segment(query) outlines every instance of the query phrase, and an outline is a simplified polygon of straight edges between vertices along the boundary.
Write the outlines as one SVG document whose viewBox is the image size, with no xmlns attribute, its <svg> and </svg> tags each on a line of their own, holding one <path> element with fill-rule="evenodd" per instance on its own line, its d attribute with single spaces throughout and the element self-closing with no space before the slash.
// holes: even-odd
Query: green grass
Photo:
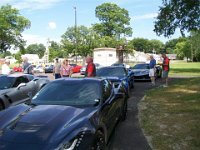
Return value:
<svg viewBox="0 0 200 150">
<path fill-rule="evenodd" d="M 200 78 L 200 62 L 196 63 L 197 62 L 192 62 L 176 61 L 171 61 L 170 65 L 170 69 L 169 76 L 184 76 L 182 77 L 186 76 L 184 77 L 189 76 L 199 76 Z"/>
<path fill-rule="evenodd" d="M 145 99 L 139 104 L 139 113 L 140 123 L 143 129 L 145 134 L 149 139 L 153 149 L 160 150 L 198 150 L 200 147 L 200 86 L 200 78 L 189 78 L 187 79 L 177 79 L 172 82 L 168 88 L 156 88 L 147 92 Z"/>
</svg>

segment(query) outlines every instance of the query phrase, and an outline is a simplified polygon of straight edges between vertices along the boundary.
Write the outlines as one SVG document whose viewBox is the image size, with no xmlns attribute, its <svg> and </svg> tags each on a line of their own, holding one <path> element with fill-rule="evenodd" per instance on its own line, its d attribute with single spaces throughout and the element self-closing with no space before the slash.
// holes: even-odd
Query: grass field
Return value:
<svg viewBox="0 0 200 150">
<path fill-rule="evenodd" d="M 188 76 L 199 76 L 200 78 L 200 62 L 196 63 L 197 62 L 193 62 L 177 61 L 171 61 L 170 64 L 170 69 L 169 76 L 183 76 L 181 77 Z"/>
<path fill-rule="evenodd" d="M 139 104 L 139 113 L 140 123 L 143 129 L 145 134 L 152 145 L 152 149 L 161 150 L 199 150 L 200 146 L 200 77 L 196 78 L 178 79 L 171 82 L 170 87 L 166 88 L 159 87 L 154 89 L 147 92 L 146 96 L 143 101 Z"/>
</svg>

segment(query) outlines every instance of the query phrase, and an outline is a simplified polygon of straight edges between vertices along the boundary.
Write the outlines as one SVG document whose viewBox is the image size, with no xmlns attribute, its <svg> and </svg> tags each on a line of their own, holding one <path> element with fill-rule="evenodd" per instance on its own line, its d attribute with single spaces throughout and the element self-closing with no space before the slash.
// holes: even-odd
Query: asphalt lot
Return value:
<svg viewBox="0 0 200 150">
<path fill-rule="evenodd" d="M 151 148 L 148 143 L 140 127 L 138 117 L 138 108 L 137 106 L 140 101 L 144 96 L 146 91 L 152 88 L 156 88 L 151 86 L 150 82 L 146 81 L 148 82 L 135 82 L 135 88 L 131 90 L 131 95 L 129 99 L 128 100 L 128 109 L 127 118 L 124 122 L 120 122 L 116 127 L 111 137 L 107 146 L 107 150 L 151 150 Z M 37 73 L 34 75 L 41 75 L 48 76 L 49 79 L 54 80 L 54 77 L 52 73 L 44 74 L 46 73 Z M 161 83 L 161 79 L 156 80 L 156 87 L 160 85 Z M 72 77 L 80 77 L 80 73 L 77 73 L 72 75 Z"/>
<path fill-rule="evenodd" d="M 127 118 L 124 122 L 120 122 L 117 126 L 110 140 L 108 147 L 109 150 L 151 150 L 151 148 L 148 143 L 140 127 L 138 117 L 138 108 L 137 106 L 140 101 L 144 96 L 146 91 L 153 87 L 151 85 L 149 81 L 145 82 L 144 81 L 142 82 L 135 82 L 135 87 L 136 88 L 132 89 L 130 98 L 128 100 L 128 111 Z M 160 85 L 160 80 L 157 80 L 157 84 Z"/>
<path fill-rule="evenodd" d="M 151 86 L 150 82 L 146 82 L 142 81 L 144 82 L 135 82 L 135 88 L 131 90 L 131 95 L 129 99 L 128 100 L 128 111 L 127 118 L 124 122 L 120 122 L 116 127 L 111 137 L 107 147 L 108 150 L 151 150 L 151 148 L 148 143 L 140 127 L 138 117 L 138 108 L 137 106 L 140 101 L 144 96 L 146 91 L 154 87 Z M 41 75 L 47 75 L 50 79 L 54 80 L 54 76 L 51 74 L 38 74 Z M 156 87 L 160 85 L 161 83 L 161 79 L 159 79 L 155 82 L 157 83 Z M 73 74 L 72 77 L 76 77 L 81 76 L 78 74 Z"/>
</svg>

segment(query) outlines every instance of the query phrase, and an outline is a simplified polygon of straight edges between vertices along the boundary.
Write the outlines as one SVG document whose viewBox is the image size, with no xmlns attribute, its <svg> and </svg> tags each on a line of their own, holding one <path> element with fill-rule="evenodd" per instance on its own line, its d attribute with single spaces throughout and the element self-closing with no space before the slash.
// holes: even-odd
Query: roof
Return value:
<svg viewBox="0 0 200 150">
<path fill-rule="evenodd" d="M 116 51 L 116 48 L 109 48 L 106 47 L 102 48 L 95 48 L 94 51 Z"/>
</svg>

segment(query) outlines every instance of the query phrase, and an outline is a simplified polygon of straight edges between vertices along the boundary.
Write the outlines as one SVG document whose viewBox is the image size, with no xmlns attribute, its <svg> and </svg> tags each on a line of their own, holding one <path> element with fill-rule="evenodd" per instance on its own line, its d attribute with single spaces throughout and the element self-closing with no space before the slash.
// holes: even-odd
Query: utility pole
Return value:
<svg viewBox="0 0 200 150">
<path fill-rule="evenodd" d="M 77 63 L 77 14 L 76 7 L 74 7 L 75 15 L 75 28 L 74 26 L 75 30 L 75 51 L 74 54 L 75 52 L 76 65 Z"/>
</svg>

